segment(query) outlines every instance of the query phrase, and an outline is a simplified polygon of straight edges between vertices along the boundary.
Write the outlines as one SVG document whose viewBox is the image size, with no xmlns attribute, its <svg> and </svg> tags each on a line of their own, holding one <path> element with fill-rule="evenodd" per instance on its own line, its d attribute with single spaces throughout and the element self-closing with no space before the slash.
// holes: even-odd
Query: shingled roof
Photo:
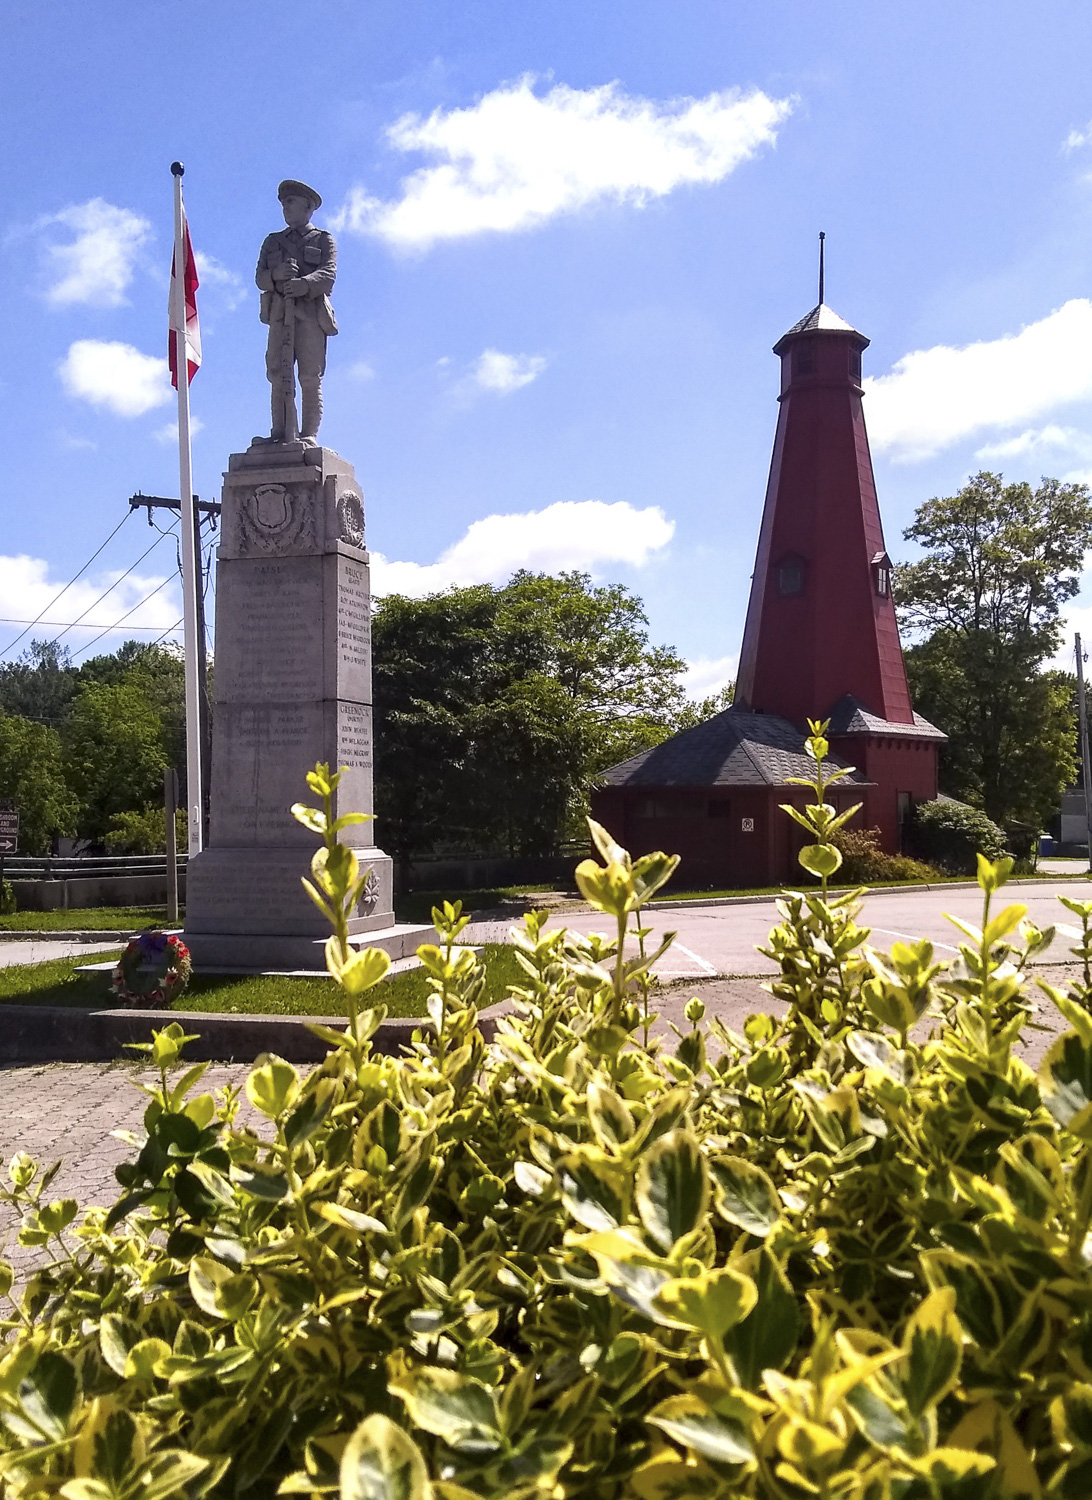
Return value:
<svg viewBox="0 0 1092 1500">
<path fill-rule="evenodd" d="M 799 334 L 820 332 L 841 333 L 853 334 L 862 341 L 862 347 L 867 347 L 870 341 L 825 303 L 820 303 L 784 333 L 774 347 L 774 352 L 780 354 L 787 340 Z"/>
<path fill-rule="evenodd" d="M 782 786 L 791 777 L 813 779 L 815 766 L 805 751 L 803 733 L 790 722 L 778 717 L 731 708 L 688 730 L 681 731 L 664 742 L 606 770 L 598 777 L 600 786 L 667 786 L 690 787 L 727 786 Z M 869 785 L 862 773 L 855 773 L 842 784 Z M 831 754 L 827 763 L 834 770 L 849 763 Z"/>
<path fill-rule="evenodd" d="M 907 724 L 888 721 L 869 713 L 852 694 L 846 694 L 835 706 L 830 715 L 829 733 L 833 735 L 862 734 L 929 739 L 942 742 L 947 741 L 947 736 L 915 711 L 912 723 Z"/>
</svg>

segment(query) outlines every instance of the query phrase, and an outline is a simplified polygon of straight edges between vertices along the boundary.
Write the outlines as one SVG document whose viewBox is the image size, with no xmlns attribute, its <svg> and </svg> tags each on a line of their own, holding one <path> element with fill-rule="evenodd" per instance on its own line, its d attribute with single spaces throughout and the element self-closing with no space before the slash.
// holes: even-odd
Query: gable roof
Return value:
<svg viewBox="0 0 1092 1500">
<path fill-rule="evenodd" d="M 811 780 L 816 768 L 804 748 L 804 734 L 786 719 L 730 707 L 712 718 L 618 764 L 599 774 L 599 786 L 707 787 L 712 786 L 783 786 L 791 776 Z M 856 772 L 842 781 L 844 785 L 869 786 L 863 773 Z M 827 763 L 834 769 L 845 767 L 847 762 L 832 754 Z"/>
</svg>

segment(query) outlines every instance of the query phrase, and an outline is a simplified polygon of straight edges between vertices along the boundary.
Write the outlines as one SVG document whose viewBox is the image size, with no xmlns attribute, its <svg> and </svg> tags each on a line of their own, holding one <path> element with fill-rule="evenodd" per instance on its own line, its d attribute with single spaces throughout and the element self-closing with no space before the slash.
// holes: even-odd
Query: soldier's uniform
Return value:
<svg viewBox="0 0 1092 1500">
<path fill-rule="evenodd" d="M 289 228 L 269 234 L 262 244 L 254 280 L 261 291 L 260 319 L 270 327 L 267 348 L 267 374 L 273 386 L 273 439 L 283 438 L 284 410 L 279 391 L 286 300 L 272 277 L 272 268 L 287 262 L 294 268 L 293 275 L 307 284 L 307 295 L 290 299 L 294 305 L 294 356 L 301 392 L 301 434 L 314 439 L 322 416 L 321 379 L 325 371 L 327 338 L 338 331 L 329 295 L 336 277 L 336 243 L 329 232 L 309 224 L 301 229 Z M 303 185 L 284 183 L 282 189 Z"/>
</svg>

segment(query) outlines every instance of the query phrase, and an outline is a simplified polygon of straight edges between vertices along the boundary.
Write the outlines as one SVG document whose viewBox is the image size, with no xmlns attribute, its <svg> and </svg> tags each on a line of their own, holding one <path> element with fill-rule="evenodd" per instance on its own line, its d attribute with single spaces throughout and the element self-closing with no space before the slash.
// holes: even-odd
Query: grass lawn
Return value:
<svg viewBox="0 0 1092 1500">
<path fill-rule="evenodd" d="M 442 905 L 445 900 L 452 902 L 461 901 L 463 913 L 472 914 L 517 901 L 525 894 L 541 892 L 545 887 L 540 883 L 531 885 L 482 888 L 455 892 L 445 891 L 413 891 L 398 897 L 395 902 L 397 920 L 402 922 L 431 924 L 433 907 Z M 578 899 L 578 893 L 574 890 L 572 896 Z M 527 902 L 527 910 L 534 903 Z"/>
<path fill-rule="evenodd" d="M 0 931 L 123 931 L 165 926 L 167 919 L 166 907 L 102 907 L 45 911 L 19 911 L 13 914 L 0 916 Z"/>
<path fill-rule="evenodd" d="M 340 988 L 331 979 L 270 976 L 196 976 L 185 994 L 171 1007 L 175 1011 L 195 1012 L 318 1015 L 334 1016 L 348 1014 Z M 110 1006 L 109 975 L 81 976 L 74 972 L 82 964 L 116 959 L 117 955 L 101 954 L 0 969 L 0 1003 L 101 1008 Z M 391 976 L 374 992 L 393 1016 L 425 1016 L 428 987 L 424 969 L 416 969 Z M 487 945 L 481 954 L 486 968 L 486 986 L 481 1002 L 482 1008 L 503 998 L 508 989 L 522 974 L 512 949 L 506 945 Z"/>
</svg>

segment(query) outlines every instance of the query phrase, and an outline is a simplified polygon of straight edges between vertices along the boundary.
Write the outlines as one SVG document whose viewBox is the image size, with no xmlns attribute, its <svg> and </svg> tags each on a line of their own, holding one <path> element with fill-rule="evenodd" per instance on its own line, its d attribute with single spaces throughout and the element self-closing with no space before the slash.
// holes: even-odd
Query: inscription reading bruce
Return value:
<svg viewBox="0 0 1092 1500">
<path fill-rule="evenodd" d="M 371 621 L 370 594 L 366 565 L 342 556 L 338 566 L 337 617 L 337 635 L 338 653 L 341 663 L 350 668 L 366 669 L 370 667 Z"/>
</svg>

